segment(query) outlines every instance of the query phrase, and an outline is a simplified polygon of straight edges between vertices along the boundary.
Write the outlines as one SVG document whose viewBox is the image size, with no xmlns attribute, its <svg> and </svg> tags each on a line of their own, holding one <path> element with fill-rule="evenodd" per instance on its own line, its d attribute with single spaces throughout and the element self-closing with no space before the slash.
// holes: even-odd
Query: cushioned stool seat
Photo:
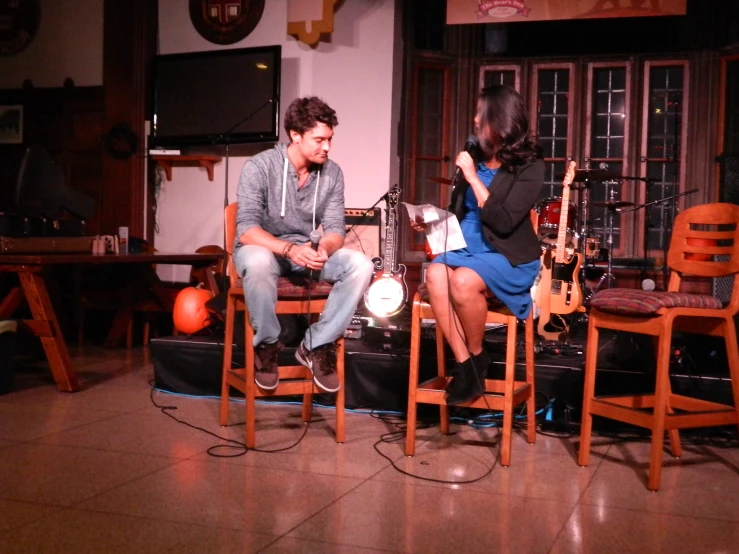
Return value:
<svg viewBox="0 0 739 554">
<path fill-rule="evenodd" d="M 632 315 L 645 315 L 656 314 L 661 308 L 675 308 L 679 307 L 705 309 L 722 309 L 721 301 L 711 296 L 675 292 L 653 291 L 646 291 L 634 289 L 615 288 L 599 291 L 589 301 L 591 306 L 601 311 L 610 313 Z"/>
</svg>

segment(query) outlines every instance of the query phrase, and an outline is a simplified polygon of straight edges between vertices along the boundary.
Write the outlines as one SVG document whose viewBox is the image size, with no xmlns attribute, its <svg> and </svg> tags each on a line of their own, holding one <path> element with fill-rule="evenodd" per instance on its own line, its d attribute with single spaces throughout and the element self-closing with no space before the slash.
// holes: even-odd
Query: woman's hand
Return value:
<svg viewBox="0 0 739 554">
<path fill-rule="evenodd" d="M 477 174 L 477 172 L 474 161 L 470 154 L 465 151 L 461 151 L 458 155 L 455 162 L 456 166 L 460 168 L 465 178 L 470 183 Z"/>
<path fill-rule="evenodd" d="M 411 218 L 410 223 L 411 228 L 415 230 L 416 231 L 422 232 L 426 230 L 428 226 L 427 224 L 421 221 L 417 221 L 412 219 Z"/>
</svg>

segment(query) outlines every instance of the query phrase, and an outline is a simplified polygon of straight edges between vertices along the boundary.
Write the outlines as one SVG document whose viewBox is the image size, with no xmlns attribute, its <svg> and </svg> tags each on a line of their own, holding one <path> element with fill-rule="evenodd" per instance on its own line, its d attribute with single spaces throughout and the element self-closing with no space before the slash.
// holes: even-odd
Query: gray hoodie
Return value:
<svg viewBox="0 0 739 554">
<path fill-rule="evenodd" d="M 250 227 L 259 227 L 276 237 L 290 242 L 301 243 L 308 241 L 310 232 L 319 225 L 323 224 L 323 232 L 345 235 L 344 211 L 344 185 L 343 174 L 339 166 L 329 159 L 322 166 L 314 164 L 305 185 L 299 191 L 297 173 L 287 154 L 287 144 L 277 144 L 274 148 L 257 154 L 246 162 L 242 170 L 237 188 L 238 207 L 236 220 L 237 228 L 235 249 L 241 246 L 239 239 Z"/>
</svg>

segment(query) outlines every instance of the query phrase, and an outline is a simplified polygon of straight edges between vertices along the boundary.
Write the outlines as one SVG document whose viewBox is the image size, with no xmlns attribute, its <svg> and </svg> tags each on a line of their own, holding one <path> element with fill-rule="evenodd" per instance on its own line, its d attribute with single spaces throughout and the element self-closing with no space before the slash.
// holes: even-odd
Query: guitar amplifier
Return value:
<svg viewBox="0 0 739 554">
<path fill-rule="evenodd" d="M 345 239 L 344 247 L 354 249 L 363 252 L 370 258 L 377 257 L 381 255 L 380 247 L 381 243 L 381 210 L 377 208 L 368 209 L 345 208 L 345 221 L 347 233 Z"/>
</svg>

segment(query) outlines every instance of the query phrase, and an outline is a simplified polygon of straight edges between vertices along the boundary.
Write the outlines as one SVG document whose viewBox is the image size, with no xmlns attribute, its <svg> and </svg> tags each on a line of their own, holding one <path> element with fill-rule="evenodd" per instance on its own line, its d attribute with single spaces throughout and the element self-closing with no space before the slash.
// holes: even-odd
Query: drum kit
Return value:
<svg viewBox="0 0 739 554">
<path fill-rule="evenodd" d="M 616 280 L 613 270 L 614 229 L 621 214 L 645 208 L 657 203 L 662 203 L 667 210 L 671 204 L 673 211 L 676 197 L 694 192 L 698 189 L 640 205 L 617 198 L 617 187 L 627 180 L 634 181 L 641 181 L 648 185 L 658 182 L 656 178 L 627 176 L 603 168 L 604 164 L 598 169 L 576 169 L 572 187 L 579 192 L 579 203 L 569 202 L 566 250 L 581 253 L 585 261 L 581 269 L 582 276 L 580 280 L 586 290 L 583 296 L 587 302 L 592 294 L 603 288 L 611 288 Z M 552 248 L 557 238 L 561 208 L 561 198 L 546 198 L 537 205 L 539 216 L 538 236 L 543 249 Z M 598 261 L 606 261 L 607 265 L 598 282 L 592 287 L 587 282 L 588 264 L 592 268 Z M 590 202 L 590 192 L 594 184 L 605 186 L 606 193 L 604 201 Z M 590 214 L 591 208 L 605 208 L 604 218 L 597 220 L 591 219 Z M 594 221 L 601 221 L 605 224 L 600 227 L 600 232 L 595 231 Z M 666 223 L 666 217 L 661 217 L 662 225 Z M 556 175 L 557 180 L 565 175 Z M 649 218 L 645 216 L 645 226 Z"/>
</svg>

